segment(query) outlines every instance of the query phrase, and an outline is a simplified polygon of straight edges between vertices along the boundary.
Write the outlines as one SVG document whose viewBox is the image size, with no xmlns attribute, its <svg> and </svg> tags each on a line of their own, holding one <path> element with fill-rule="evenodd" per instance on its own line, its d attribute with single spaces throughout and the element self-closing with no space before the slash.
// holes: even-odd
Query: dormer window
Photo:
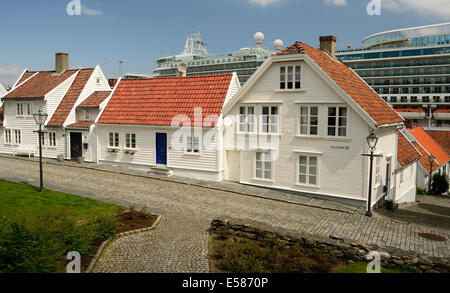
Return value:
<svg viewBox="0 0 450 293">
<path fill-rule="evenodd" d="M 90 120 L 90 112 L 91 111 L 87 110 L 85 112 L 85 120 L 88 121 Z"/>
<path fill-rule="evenodd" d="M 299 66 L 283 66 L 281 67 L 280 68 L 280 88 L 281 90 L 285 90 L 300 89 L 301 87 L 301 67 Z"/>
</svg>

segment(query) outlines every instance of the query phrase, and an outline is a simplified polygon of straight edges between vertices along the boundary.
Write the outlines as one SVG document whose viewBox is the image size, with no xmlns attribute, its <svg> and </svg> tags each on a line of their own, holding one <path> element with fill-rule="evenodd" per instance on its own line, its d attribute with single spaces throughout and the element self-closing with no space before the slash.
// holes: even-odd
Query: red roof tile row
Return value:
<svg viewBox="0 0 450 293">
<path fill-rule="evenodd" d="M 278 55 L 307 54 L 333 81 L 364 110 L 375 122 L 377 126 L 400 123 L 404 122 L 404 119 L 375 92 L 358 75 L 345 64 L 338 60 L 334 60 L 326 53 L 320 50 L 314 48 L 301 42 L 297 42 L 276 54 Z"/>
<path fill-rule="evenodd" d="M 421 154 L 417 151 L 409 140 L 405 137 L 401 131 L 398 131 L 398 159 L 397 159 L 399 164 L 403 167 L 404 167 L 417 160 L 421 158 Z"/>
<path fill-rule="evenodd" d="M 57 74 L 53 71 L 36 72 L 28 71 L 22 76 L 21 81 L 22 81 L 31 76 L 34 75 L 34 76 L 22 85 L 9 92 L 3 99 L 29 99 L 42 98 L 48 93 L 78 71 L 79 70 L 67 70 L 61 74 Z"/>
<path fill-rule="evenodd" d="M 90 68 L 88 69 L 81 69 L 78 74 L 71 86 L 62 100 L 58 106 L 55 112 L 52 116 L 47 126 L 50 127 L 62 127 L 68 116 L 75 104 L 94 70 L 94 68 Z"/>
<path fill-rule="evenodd" d="M 80 121 L 75 123 L 74 123 L 67 126 L 67 128 L 86 129 L 87 129 L 95 123 L 92 121 Z"/>
<path fill-rule="evenodd" d="M 93 93 L 80 104 L 79 103 L 78 108 L 99 108 L 101 103 L 110 95 L 111 91 L 97 91 Z"/>
<path fill-rule="evenodd" d="M 445 164 L 450 158 L 446 152 L 426 133 L 422 127 L 418 126 L 408 130 L 414 137 L 421 146 L 426 150 L 428 154 L 433 155 L 436 159 L 437 162 L 441 165 Z M 425 155 L 425 152 L 423 152 L 419 149 L 423 156 L 428 158 L 425 160 L 422 158 L 420 162 L 425 168 L 429 169 L 430 164 L 429 159 L 429 155 Z"/>
<path fill-rule="evenodd" d="M 448 131 L 426 130 L 426 133 L 432 137 L 444 150 L 449 156 L 450 154 L 450 131 Z"/>
<path fill-rule="evenodd" d="M 168 126 L 172 125 L 173 119 L 178 116 L 186 116 L 194 126 L 194 108 L 202 107 L 202 120 L 195 123 L 195 126 L 203 126 L 205 122 L 213 125 L 221 114 L 224 103 L 232 78 L 233 74 L 222 74 L 220 75 L 177 77 L 169 77 L 129 80 L 121 80 L 97 123 L 111 124 L 150 125 Z M 207 118 L 211 115 L 216 116 Z"/>
</svg>

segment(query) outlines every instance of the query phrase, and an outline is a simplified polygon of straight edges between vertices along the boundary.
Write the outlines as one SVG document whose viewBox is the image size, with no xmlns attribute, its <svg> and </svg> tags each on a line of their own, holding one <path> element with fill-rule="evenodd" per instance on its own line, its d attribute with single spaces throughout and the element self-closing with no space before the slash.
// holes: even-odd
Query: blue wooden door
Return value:
<svg viewBox="0 0 450 293">
<path fill-rule="evenodd" d="M 166 165 L 167 163 L 167 134 L 165 133 L 156 133 L 156 164 L 162 165 Z"/>
</svg>

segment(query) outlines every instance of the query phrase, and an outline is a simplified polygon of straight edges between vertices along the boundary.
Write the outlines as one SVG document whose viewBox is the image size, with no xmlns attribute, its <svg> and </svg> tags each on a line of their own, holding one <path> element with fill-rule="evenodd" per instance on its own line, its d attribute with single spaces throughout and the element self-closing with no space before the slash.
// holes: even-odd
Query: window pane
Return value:
<svg viewBox="0 0 450 293">
<path fill-rule="evenodd" d="M 306 175 L 300 175 L 299 178 L 299 182 L 301 183 L 305 183 L 306 185 Z"/>
<path fill-rule="evenodd" d="M 304 116 L 308 115 L 308 107 L 301 107 L 301 115 L 306 115 Z"/>
<path fill-rule="evenodd" d="M 263 107 L 262 110 L 262 114 L 264 115 L 268 115 L 269 113 L 269 107 Z"/>
<path fill-rule="evenodd" d="M 310 162 L 309 162 L 311 166 L 317 166 L 317 158 L 315 157 L 310 157 Z"/>
<path fill-rule="evenodd" d="M 329 107 L 328 110 L 328 115 L 331 116 L 336 116 L 336 108 L 334 107 Z"/>
<path fill-rule="evenodd" d="M 257 161 L 256 164 L 256 169 L 260 169 L 261 171 L 263 164 L 263 162 L 261 161 Z"/>
<path fill-rule="evenodd" d="M 247 113 L 248 112 L 247 114 L 251 115 L 254 114 L 254 107 L 248 107 L 247 111 L 248 109 Z"/>
<path fill-rule="evenodd" d="M 256 177 L 258 178 L 262 178 L 262 171 L 260 170 L 256 170 Z"/>
<path fill-rule="evenodd" d="M 329 127 L 328 130 L 328 135 L 331 136 L 335 136 L 336 134 L 336 129 L 333 127 Z"/>
<path fill-rule="evenodd" d="M 265 173 L 265 177 L 263 178 L 267 179 L 271 179 L 271 171 L 269 170 L 268 172 L 267 170 L 263 173 Z"/>
<path fill-rule="evenodd" d="M 316 183 L 317 185 L 316 180 L 316 176 L 309 176 L 309 184 L 315 185 Z"/>
<path fill-rule="evenodd" d="M 278 107 L 272 107 L 271 110 L 271 114 L 274 115 L 278 115 Z"/>
<path fill-rule="evenodd" d="M 306 165 L 300 165 L 300 174 L 307 174 L 307 169 Z"/>
<path fill-rule="evenodd" d="M 328 120 L 328 125 L 331 126 L 335 126 L 336 124 L 336 117 L 329 117 Z"/>
<path fill-rule="evenodd" d="M 246 114 L 245 109 L 245 107 L 240 107 L 240 112 L 241 116 L 242 114 Z"/>
<path fill-rule="evenodd" d="M 307 135 L 308 134 L 307 131 L 307 126 L 301 126 L 300 131 L 302 135 Z"/>
<path fill-rule="evenodd" d="M 318 107 L 311 107 L 310 110 L 310 114 L 316 116 L 318 115 Z"/>
<path fill-rule="evenodd" d="M 310 129 L 310 135 L 318 135 L 318 128 L 315 126 L 311 126 Z"/>
<path fill-rule="evenodd" d="M 256 153 L 256 160 L 261 161 L 261 153 Z"/>
<path fill-rule="evenodd" d="M 339 136 L 346 136 L 346 128 L 344 127 L 339 127 Z"/>
<path fill-rule="evenodd" d="M 265 162 L 264 165 L 265 170 L 271 170 L 271 162 Z"/>
<path fill-rule="evenodd" d="M 347 118 L 343 117 L 344 118 L 339 118 L 339 126 L 346 126 L 347 124 Z"/>
<path fill-rule="evenodd" d="M 347 108 L 339 108 L 339 116 L 347 116 Z"/>
<path fill-rule="evenodd" d="M 300 164 L 305 165 L 307 164 L 307 157 L 303 156 L 300 156 Z"/>
</svg>

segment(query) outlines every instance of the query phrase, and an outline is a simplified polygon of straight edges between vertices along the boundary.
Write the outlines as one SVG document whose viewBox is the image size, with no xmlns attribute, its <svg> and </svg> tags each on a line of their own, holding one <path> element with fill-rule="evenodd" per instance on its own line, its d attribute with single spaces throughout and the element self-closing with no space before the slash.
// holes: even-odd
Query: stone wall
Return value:
<svg viewBox="0 0 450 293">
<path fill-rule="evenodd" d="M 366 256 L 368 252 L 375 251 L 379 252 L 381 257 L 381 266 L 387 268 L 404 268 L 419 273 L 450 273 L 450 259 L 444 259 L 423 255 L 410 251 L 405 251 L 394 248 L 384 248 L 375 246 L 371 246 L 336 237 L 332 235 L 327 238 L 322 238 L 304 233 L 300 233 L 280 228 L 276 228 L 268 225 L 250 220 L 246 220 L 226 218 L 220 218 L 212 221 L 209 232 L 230 234 L 245 238 L 256 240 L 261 239 L 270 239 L 277 238 L 289 245 L 299 244 L 303 247 L 308 248 L 313 248 L 319 252 L 331 252 L 338 257 L 350 260 L 367 262 Z"/>
</svg>

